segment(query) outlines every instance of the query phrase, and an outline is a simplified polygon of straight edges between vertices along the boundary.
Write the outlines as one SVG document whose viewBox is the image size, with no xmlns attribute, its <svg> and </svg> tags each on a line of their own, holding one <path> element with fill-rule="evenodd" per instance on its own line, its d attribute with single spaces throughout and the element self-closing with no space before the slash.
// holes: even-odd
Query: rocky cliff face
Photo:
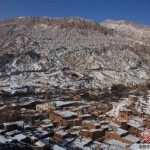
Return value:
<svg viewBox="0 0 150 150">
<path fill-rule="evenodd" d="M 42 84 L 44 86 L 47 82 L 51 85 L 62 85 L 67 84 L 71 86 L 74 86 L 81 83 L 86 86 L 101 87 L 99 88 L 109 87 L 113 84 L 118 84 L 131 85 L 148 82 L 150 75 L 150 27 L 137 24 L 125 21 L 118 21 L 106 20 L 105 22 L 99 23 L 93 21 L 80 18 L 54 18 L 52 19 L 44 17 L 20 17 L 18 18 L 5 20 L 0 22 L 0 76 L 1 86 L 14 87 L 19 87 L 21 86 Z M 80 73 L 85 77 L 80 80 L 72 81 L 69 76 L 64 75 L 62 69 L 66 67 L 71 69 L 71 71 Z M 92 80 L 84 80 L 89 78 Z"/>
</svg>

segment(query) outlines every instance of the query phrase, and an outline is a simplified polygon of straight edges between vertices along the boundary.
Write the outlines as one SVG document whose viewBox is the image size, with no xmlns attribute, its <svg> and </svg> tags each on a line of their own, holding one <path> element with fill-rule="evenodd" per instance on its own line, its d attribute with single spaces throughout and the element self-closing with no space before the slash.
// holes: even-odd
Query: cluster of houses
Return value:
<svg viewBox="0 0 150 150">
<path fill-rule="evenodd" d="M 146 128 L 150 128 L 150 114 L 146 114 L 144 111 L 142 112 L 137 111 L 134 106 L 135 106 L 139 98 L 133 95 L 129 95 L 129 97 L 125 100 L 127 101 L 126 105 L 120 104 L 120 108 L 114 106 L 109 102 L 100 102 L 80 100 L 81 101 L 63 101 L 65 100 L 50 101 L 43 103 L 38 103 L 35 108 L 34 113 L 35 117 L 33 122 L 27 122 L 21 121 L 0 123 L 0 147 L 5 147 L 14 143 L 20 147 L 27 147 L 30 149 L 45 149 L 47 148 L 57 150 L 67 150 L 65 149 L 74 150 L 116 150 L 116 149 L 120 150 L 129 149 L 134 150 L 136 149 L 135 144 L 141 143 L 141 134 Z M 12 145 L 15 146 L 15 144 Z"/>
</svg>

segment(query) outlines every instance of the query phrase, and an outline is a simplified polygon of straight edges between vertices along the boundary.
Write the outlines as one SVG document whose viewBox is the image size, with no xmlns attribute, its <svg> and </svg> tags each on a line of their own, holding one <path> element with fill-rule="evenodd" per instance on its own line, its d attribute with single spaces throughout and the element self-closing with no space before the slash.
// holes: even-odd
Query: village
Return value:
<svg viewBox="0 0 150 150">
<path fill-rule="evenodd" d="M 5 108 L 5 104 L 1 104 L 0 111 L 1 109 L 1 119 L 4 119 L 0 126 L 0 145 L 1 149 L 4 149 L 10 147 L 13 149 L 21 148 L 22 149 L 35 149 L 42 150 L 46 149 L 61 150 L 69 149 L 68 150 L 116 150 L 116 149 L 121 150 L 128 149 L 135 150 L 143 138 L 141 134 L 146 128 L 150 129 L 150 93 L 148 90 L 147 95 L 140 96 L 132 95 L 128 95 L 128 97 L 122 98 L 118 101 L 102 101 L 87 100 L 84 98 L 82 98 L 82 94 L 76 96 L 72 100 L 68 95 L 59 97 L 53 95 L 49 96 L 47 93 L 47 99 L 41 98 L 38 96 L 34 98 L 32 97 L 24 97 L 21 101 L 12 99 L 10 106 L 7 105 L 8 112 L 4 113 L 3 109 Z M 14 109 L 14 113 L 8 109 Z M 24 98 L 25 102 L 22 102 Z"/>
</svg>

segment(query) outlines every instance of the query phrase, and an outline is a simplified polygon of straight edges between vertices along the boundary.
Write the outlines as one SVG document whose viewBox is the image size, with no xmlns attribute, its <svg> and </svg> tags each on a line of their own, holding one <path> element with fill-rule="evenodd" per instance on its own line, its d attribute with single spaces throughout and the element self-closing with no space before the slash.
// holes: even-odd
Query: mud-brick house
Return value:
<svg viewBox="0 0 150 150">
<path fill-rule="evenodd" d="M 55 141 L 59 143 L 60 142 L 67 138 L 71 137 L 72 135 L 64 131 L 60 130 L 56 132 L 55 131 L 54 137 L 53 137 Z"/>
<path fill-rule="evenodd" d="M 27 136 L 23 135 L 25 134 L 19 133 L 21 134 L 18 134 L 12 137 L 10 140 L 15 140 L 19 141 L 26 142 L 28 141 Z"/>
<path fill-rule="evenodd" d="M 35 145 L 33 144 L 36 144 L 34 143 L 38 141 L 38 137 L 37 137 L 33 135 L 29 137 L 31 144 Z"/>
<path fill-rule="evenodd" d="M 126 120 L 131 120 L 132 118 L 132 114 L 133 114 L 131 110 L 127 109 L 121 109 L 123 110 L 119 110 L 118 117 L 118 118 Z"/>
<path fill-rule="evenodd" d="M 92 140 L 95 140 L 104 136 L 105 135 L 105 131 L 102 129 L 82 129 L 79 133 L 80 136 L 85 137 Z"/>
<path fill-rule="evenodd" d="M 132 134 L 129 134 L 127 135 L 121 138 L 123 139 L 121 141 L 128 144 L 136 143 L 140 143 L 141 139 L 141 138 L 133 136 Z"/>
<path fill-rule="evenodd" d="M 126 124 L 128 125 L 128 131 L 132 134 L 137 135 L 135 136 L 140 136 L 141 132 L 144 131 L 145 126 L 144 126 L 141 124 L 133 120 L 129 120 Z"/>
<path fill-rule="evenodd" d="M 17 129 L 18 125 L 17 127 L 17 124 L 6 122 L 8 123 L 3 123 L 4 129 L 10 131 Z"/>
<path fill-rule="evenodd" d="M 54 135 L 54 131 L 48 131 L 44 130 L 41 128 L 37 128 L 36 131 L 34 131 L 36 137 L 37 137 L 41 139 L 47 138 L 48 137 L 52 137 Z"/>
<path fill-rule="evenodd" d="M 129 145 L 133 143 L 138 143 L 141 139 L 130 134 L 129 133 L 129 132 L 120 128 L 114 128 L 116 129 L 111 130 L 113 131 L 105 132 L 105 141 L 103 142 L 108 143 L 108 141 L 113 140 L 113 139 L 121 142 L 125 144 L 128 144 Z"/>
<path fill-rule="evenodd" d="M 137 114 L 137 116 L 141 118 L 145 118 L 149 119 L 150 118 L 150 114 L 140 111 L 138 111 Z"/>
<path fill-rule="evenodd" d="M 121 126 L 119 127 L 125 130 L 128 130 L 128 125 L 126 124 L 127 122 L 127 120 L 115 118 L 114 119 L 113 117 L 112 122 L 118 125 L 119 126 Z"/>
<path fill-rule="evenodd" d="M 126 130 L 124 130 L 120 128 L 116 127 L 117 128 L 112 129 L 112 131 L 105 132 L 105 140 L 112 139 L 120 140 L 123 136 L 127 135 L 130 133 Z"/>
<path fill-rule="evenodd" d="M 21 128 L 23 127 L 24 121 L 17 121 L 15 122 L 7 122 L 3 123 L 3 126 L 5 130 L 10 131 Z"/>
<path fill-rule="evenodd" d="M 148 129 L 149 127 L 150 129 L 150 119 L 146 119 L 145 121 L 144 119 L 144 123 Z"/>
<path fill-rule="evenodd" d="M 138 112 L 137 110 L 137 116 L 141 118 L 145 118 L 145 113 L 143 112 Z"/>
<path fill-rule="evenodd" d="M 100 123 L 99 123 L 94 120 L 84 120 L 83 122 L 82 120 L 82 125 L 84 128 L 93 129 L 100 129 Z"/>
<path fill-rule="evenodd" d="M 69 111 L 54 111 L 49 114 L 49 118 L 54 122 L 57 123 L 62 126 L 68 126 L 68 125 L 72 126 L 76 126 L 81 125 L 81 121 L 78 117 L 77 119 L 77 114 L 73 112 Z"/>
<path fill-rule="evenodd" d="M 21 131 L 16 129 L 17 130 L 10 131 L 5 133 L 6 136 L 11 137 L 21 133 Z"/>
</svg>

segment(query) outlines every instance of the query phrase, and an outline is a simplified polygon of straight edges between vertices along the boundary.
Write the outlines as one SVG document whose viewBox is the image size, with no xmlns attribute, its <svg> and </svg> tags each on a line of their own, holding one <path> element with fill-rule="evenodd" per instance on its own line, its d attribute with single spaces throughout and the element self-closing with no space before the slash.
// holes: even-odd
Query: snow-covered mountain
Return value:
<svg viewBox="0 0 150 150">
<path fill-rule="evenodd" d="M 63 85 L 67 84 L 72 85 L 84 84 L 86 86 L 101 87 L 99 88 L 109 87 L 113 84 L 133 85 L 148 82 L 150 78 L 150 26 L 146 26 L 131 22 L 107 20 L 101 23 L 81 18 L 58 18 L 36 17 L 21 17 L 13 19 L 8 19 L 0 22 L 0 85 L 8 87 L 17 87 L 29 85 L 36 85 L 49 83 L 51 85 Z M 72 80 L 72 76 L 64 74 L 63 69 L 68 68 L 72 74 L 80 74 L 82 77 L 76 80 Z"/>
</svg>

